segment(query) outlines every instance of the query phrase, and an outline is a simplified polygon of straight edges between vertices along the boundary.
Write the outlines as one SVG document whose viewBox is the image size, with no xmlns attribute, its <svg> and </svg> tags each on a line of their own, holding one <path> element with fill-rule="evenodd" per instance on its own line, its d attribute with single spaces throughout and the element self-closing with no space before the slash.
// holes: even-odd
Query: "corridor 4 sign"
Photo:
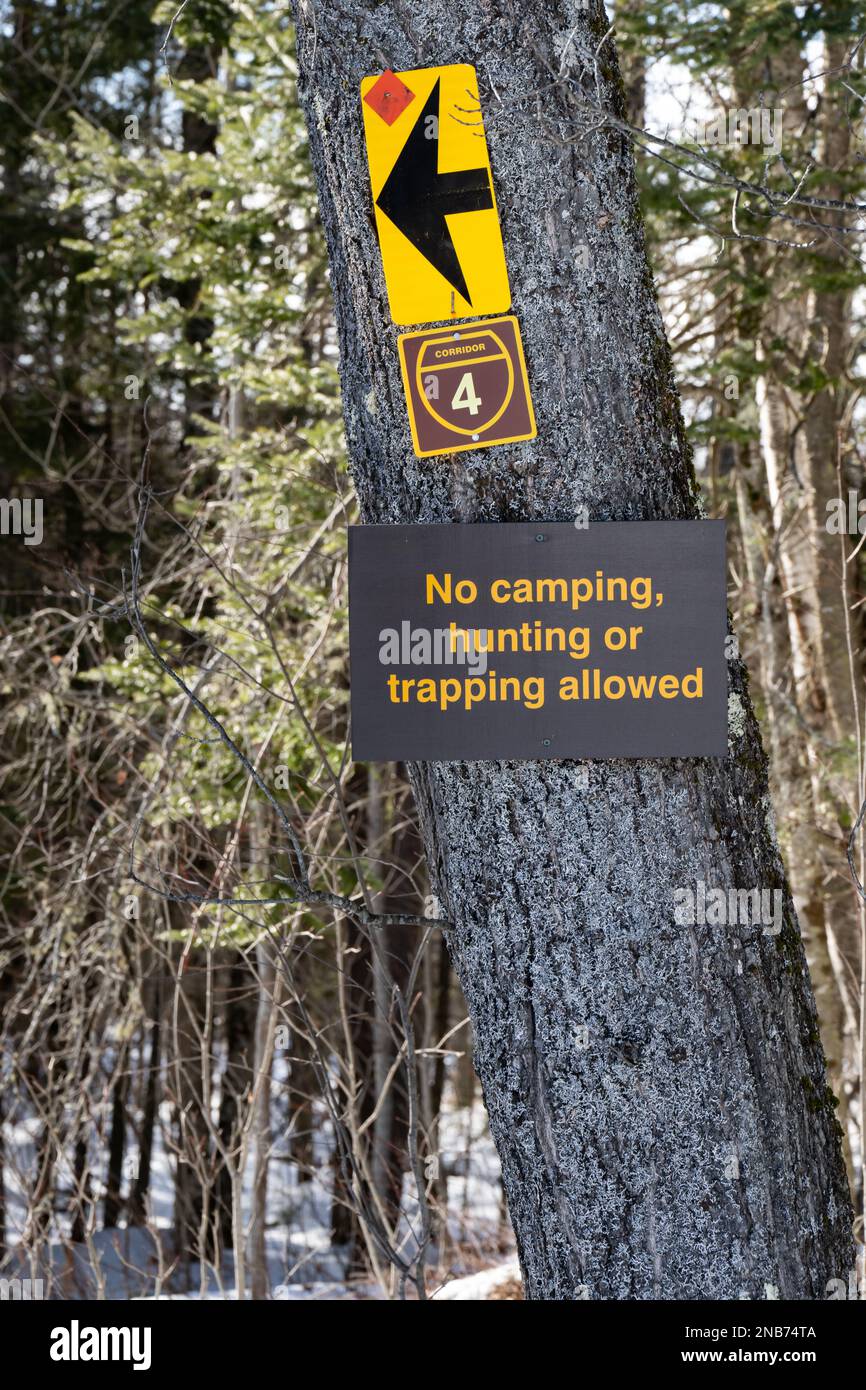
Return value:
<svg viewBox="0 0 866 1390">
<path fill-rule="evenodd" d="M 449 328 L 425 329 L 399 336 L 400 361 L 415 455 L 421 457 L 531 439 L 537 433 L 518 324 L 513 315 Z"/>
<path fill-rule="evenodd" d="M 510 307 L 510 291 L 474 66 L 448 65 L 366 77 L 360 85 L 374 209 L 392 318 L 400 326 L 502 312 Z"/>
</svg>

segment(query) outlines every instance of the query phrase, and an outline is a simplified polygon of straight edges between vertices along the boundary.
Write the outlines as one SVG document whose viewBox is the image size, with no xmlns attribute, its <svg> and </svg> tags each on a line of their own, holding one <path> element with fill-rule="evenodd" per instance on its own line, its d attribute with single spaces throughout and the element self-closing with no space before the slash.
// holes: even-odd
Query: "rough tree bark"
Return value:
<svg viewBox="0 0 866 1390">
<path fill-rule="evenodd" d="M 411 769 L 433 884 L 452 922 L 451 950 L 473 1021 L 476 1058 L 530 1299 L 766 1298 L 822 1298 L 827 1280 L 852 1267 L 851 1211 L 804 956 L 772 824 L 764 757 L 741 668 L 730 665 L 731 752 L 726 760 L 610 761 L 589 764 L 589 790 L 582 790 L 571 761 L 428 763 Z M 371 8 L 350 0 L 296 0 L 300 82 L 330 255 L 339 331 L 347 434 L 362 516 L 369 524 L 571 519 L 582 505 L 594 521 L 696 516 L 699 510 L 666 342 L 646 257 L 630 147 L 581 104 L 581 94 L 621 115 L 622 87 L 604 13 L 561 0 L 384 2 Z M 418 460 L 413 456 L 371 211 L 358 88 L 364 74 L 454 62 L 477 65 L 516 314 L 523 332 L 539 427 L 537 441 L 468 455 Z M 776 938 L 748 928 L 675 926 L 672 891 L 701 881 L 723 887 L 785 888 L 785 926 Z"/>
</svg>

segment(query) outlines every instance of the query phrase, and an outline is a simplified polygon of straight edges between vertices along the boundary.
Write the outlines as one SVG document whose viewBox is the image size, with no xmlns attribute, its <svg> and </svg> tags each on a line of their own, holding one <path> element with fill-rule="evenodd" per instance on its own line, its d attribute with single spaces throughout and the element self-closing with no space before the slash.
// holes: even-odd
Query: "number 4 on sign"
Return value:
<svg viewBox="0 0 866 1390">
<path fill-rule="evenodd" d="M 452 409 L 467 409 L 473 416 L 477 415 L 482 402 L 481 397 L 476 394 L 472 372 L 466 372 L 461 378 L 451 403 Z"/>
<path fill-rule="evenodd" d="M 415 454 L 424 457 L 531 439 L 537 434 L 517 321 L 512 315 L 453 327 L 420 330 L 399 336 L 400 363 Z"/>
</svg>

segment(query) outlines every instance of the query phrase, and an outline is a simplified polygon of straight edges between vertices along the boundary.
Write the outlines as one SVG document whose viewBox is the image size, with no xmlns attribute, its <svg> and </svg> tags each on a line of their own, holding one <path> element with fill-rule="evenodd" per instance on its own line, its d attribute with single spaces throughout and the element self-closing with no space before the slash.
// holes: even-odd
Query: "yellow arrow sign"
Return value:
<svg viewBox="0 0 866 1390">
<path fill-rule="evenodd" d="M 448 65 L 364 78 L 360 86 L 374 208 L 392 319 L 402 325 L 501 313 L 510 307 L 510 292 L 474 66 Z"/>
</svg>

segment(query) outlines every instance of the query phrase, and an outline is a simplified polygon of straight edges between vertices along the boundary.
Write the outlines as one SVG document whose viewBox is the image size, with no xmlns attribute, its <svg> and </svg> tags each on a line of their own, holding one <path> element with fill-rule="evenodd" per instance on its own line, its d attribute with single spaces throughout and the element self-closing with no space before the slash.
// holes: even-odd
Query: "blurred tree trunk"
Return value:
<svg viewBox="0 0 866 1390">
<path fill-rule="evenodd" d="M 25 225 L 25 210 L 21 200 L 22 170 L 26 157 L 27 124 L 21 98 L 27 64 L 24 57 L 31 45 L 31 17 L 29 4 L 14 3 L 8 19 L 15 59 L 7 64 L 3 75 L 7 96 L 0 144 L 2 148 L 2 197 L 0 201 L 0 226 L 4 234 L 0 238 L 0 392 L 11 426 L 16 423 L 15 394 L 12 388 L 19 350 L 19 260 L 26 242 L 28 229 Z"/>
<path fill-rule="evenodd" d="M 346 1097 L 345 1108 L 353 1112 L 353 1129 L 369 1119 L 374 1107 L 372 953 L 368 935 L 347 919 L 339 928 L 338 945 L 344 1020 L 347 1084 L 354 1089 Z M 363 1276 L 368 1273 L 364 1259 L 364 1240 L 357 1213 L 351 1173 L 335 1151 L 331 1212 L 331 1234 L 333 1242 L 344 1249 L 346 1273 L 351 1276 Z M 367 1139 L 357 1157 L 369 1165 L 369 1144 Z"/>
<path fill-rule="evenodd" d="M 475 1029 L 475 1052 L 530 1299 L 765 1297 L 768 1286 L 783 1298 L 823 1298 L 827 1279 L 852 1266 L 851 1210 L 803 950 L 788 893 L 782 933 L 688 932 L 673 924 L 672 888 L 701 881 L 722 887 L 786 888 L 771 824 L 765 761 L 742 669 L 731 662 L 731 754 L 725 760 L 611 761 L 590 764 L 590 791 L 581 790 L 569 761 L 426 763 L 412 769 L 433 886 L 455 925 L 449 941 Z M 595 520 L 696 516 L 697 503 L 667 346 L 646 259 L 630 145 L 583 101 L 624 116 L 624 96 L 606 18 L 560 3 L 452 5 L 432 0 L 414 15 L 390 0 L 369 10 L 304 2 L 297 4 L 300 77 L 336 294 L 347 432 L 362 515 L 365 522 L 453 522 L 571 518 L 583 504 Z M 473 455 L 472 462 L 413 459 L 370 207 L 358 83 L 387 64 L 398 71 L 432 62 L 477 62 L 515 309 L 520 318 L 539 423 L 538 441 Z M 589 267 L 581 270 L 580 244 L 589 247 Z"/>
<path fill-rule="evenodd" d="M 21 1244 L 29 1251 L 39 1250 L 42 1242 L 48 1239 L 51 1230 L 56 1190 L 57 1140 L 59 1120 L 55 1082 L 57 1074 L 62 1068 L 44 1068 L 39 1057 L 30 1052 L 21 1060 L 21 1071 L 26 1083 L 26 1094 L 40 1120 L 35 1145 L 34 1161 L 26 1204 L 26 1224 Z M 49 1057 L 59 1052 L 57 1023 L 52 1019 L 45 1035 L 45 1052 Z"/>
<path fill-rule="evenodd" d="M 93 1119 L 88 1088 L 91 1063 L 89 1051 L 81 1057 L 75 1078 L 74 1099 L 71 1117 L 65 1137 L 64 1148 L 67 1153 L 71 1152 L 72 1185 L 70 1194 L 69 1211 L 71 1216 L 70 1237 L 73 1242 L 83 1242 L 92 1225 L 92 1215 L 95 1204 L 92 1191 L 89 1161 L 89 1143 L 93 1127 Z M 89 1028 L 79 1025 L 80 1036 L 89 1040 Z"/>
<path fill-rule="evenodd" d="M 847 624 L 853 599 L 853 574 L 847 574 L 839 536 L 828 533 L 826 503 L 839 493 L 838 461 L 839 437 L 848 393 L 843 380 L 850 351 L 851 291 L 837 286 L 847 258 L 843 239 L 831 233 L 815 247 L 824 288 L 816 288 L 814 263 L 808 267 L 810 284 L 801 283 L 796 264 L 787 271 L 783 292 L 764 303 L 755 341 L 761 371 L 757 383 L 761 447 L 771 508 L 773 565 L 780 581 L 781 616 L 788 632 L 777 643 L 787 654 L 768 693 L 769 716 L 778 724 L 775 765 L 790 852 L 792 886 L 812 969 L 829 1072 L 847 1121 L 844 1075 L 846 1056 L 857 1067 L 859 906 L 845 861 L 846 826 L 856 794 L 857 771 L 839 751 L 852 743 L 859 718 L 849 662 Z M 805 60 L 797 44 L 777 54 L 770 75 L 763 64 L 750 77 L 744 65 L 733 68 L 740 105 L 754 104 L 759 91 L 768 105 L 782 107 L 784 140 L 790 146 L 802 141 L 812 119 L 801 83 Z M 819 163 L 830 171 L 843 168 L 851 150 L 844 86 L 829 76 L 818 116 Z M 768 277 L 779 269 L 776 247 L 748 245 L 742 256 L 749 275 Z M 838 39 L 827 43 L 822 66 L 830 75 L 839 70 L 846 57 L 847 43 Z M 824 183 L 821 196 L 839 199 L 846 193 L 840 183 Z M 836 222 L 836 213 L 815 217 L 816 224 Z M 863 679 L 858 657 L 855 681 Z M 817 240 L 811 228 L 803 239 Z"/>
<path fill-rule="evenodd" d="M 112 1101 L 107 1163 L 107 1171 L 103 1211 L 103 1223 L 106 1228 L 117 1227 L 121 1210 L 122 1195 L 123 1162 L 126 1134 L 127 1105 L 129 1088 L 128 1049 L 125 1043 L 119 1050 L 111 1089 Z"/>
<path fill-rule="evenodd" d="M 386 927 L 377 937 L 378 949 L 373 960 L 375 1005 L 374 1042 L 376 1098 L 380 1097 L 387 1085 L 384 1102 L 380 1106 L 374 1130 L 373 1179 L 389 1221 L 396 1222 L 400 1207 L 409 1133 L 409 1101 L 405 1065 L 401 1065 L 387 1084 L 405 1037 L 403 1026 L 395 1001 L 395 985 L 403 995 L 408 1010 L 413 1002 L 405 997 L 410 972 L 421 936 L 416 929 Z M 385 913 L 420 913 L 423 905 L 414 880 L 423 852 L 411 805 L 401 787 L 400 773 L 389 767 L 381 771 L 384 811 L 381 848 L 376 856 L 382 863 L 383 881 L 377 909 Z"/>
<path fill-rule="evenodd" d="M 177 1161 L 174 1196 L 174 1225 L 176 1253 L 183 1267 L 203 1258 L 211 1249 L 211 1213 L 207 1178 L 211 1171 L 210 1141 L 207 1116 L 211 1101 L 210 1067 L 206 1065 L 212 1046 L 206 1001 L 206 967 L 202 953 L 193 950 L 174 985 L 173 1010 L 171 1088 L 173 1095 L 177 1128 Z"/>
<path fill-rule="evenodd" d="M 276 1021 L 279 1008 L 280 984 L 275 948 L 269 938 L 264 938 L 256 943 L 256 967 L 259 991 L 255 1027 L 255 1060 L 254 1075 L 256 1090 L 253 1100 L 254 1110 L 251 1129 L 254 1151 L 248 1255 L 251 1295 L 254 1300 L 268 1299 L 270 1292 L 266 1244 L 268 1181 L 271 1150 L 273 1140 L 271 1126 L 271 1072 L 273 1064 Z"/>
<path fill-rule="evenodd" d="M 218 1217 L 220 1238 L 223 1248 L 231 1248 L 233 1241 L 233 1178 L 240 1150 L 241 1136 L 248 1119 L 248 1104 L 253 1081 L 255 1002 L 249 973 L 243 953 L 236 952 L 221 972 L 226 983 L 225 992 L 218 1011 L 223 1020 L 226 1058 L 221 1080 L 218 1126 L 220 1141 L 215 1159 L 214 1202 Z"/>
<path fill-rule="evenodd" d="M 161 959 L 157 958 L 152 968 L 152 980 L 144 985 L 144 1012 L 150 1026 L 150 1048 L 145 1074 L 144 1097 L 139 1135 L 137 1171 L 128 1202 L 128 1220 L 130 1225 L 141 1225 L 145 1223 L 150 1182 L 153 1147 L 160 1092 L 160 1064 L 162 1017 L 162 994 L 161 971 L 164 967 Z"/>
<path fill-rule="evenodd" d="M 215 324 L 210 314 L 199 311 L 198 304 L 202 286 L 200 278 L 193 277 L 172 287 L 185 313 L 184 336 L 186 342 L 203 356 L 208 353 Z M 219 129 L 204 113 L 184 108 L 182 115 L 182 147 L 185 152 L 198 156 L 215 154 Z M 178 76 L 187 82 L 202 83 L 217 76 L 221 48 L 219 42 L 203 42 L 186 50 L 178 66 Z M 186 429 L 188 433 L 196 433 L 195 416 L 207 416 L 214 406 L 215 394 L 211 385 L 191 371 L 186 378 Z M 206 189 L 199 194 L 204 201 L 211 196 Z"/>
<path fill-rule="evenodd" d="M 638 23 L 645 13 L 644 0 L 618 0 L 616 17 L 618 29 L 623 28 L 627 37 L 620 45 L 620 65 L 625 96 L 626 119 L 630 125 L 636 128 L 644 128 L 646 124 L 646 80 L 647 64 L 644 45 L 638 37 L 636 42 L 631 28 L 636 19 Z"/>
<path fill-rule="evenodd" d="M 453 974 L 445 939 L 441 937 L 432 941 L 428 949 L 429 970 L 425 978 L 425 1000 L 428 1018 L 427 1045 L 443 1049 L 434 1059 L 425 1114 L 426 1142 L 421 1147 L 421 1157 L 435 1159 L 432 1172 L 433 1183 L 432 1190 L 438 1226 L 437 1237 L 442 1255 L 442 1242 L 447 1239 L 447 1179 L 442 1159 L 442 1115 L 446 1078 L 445 1048 L 471 1050 L 471 1037 L 468 1027 L 464 1027 L 457 1036 L 443 1043 L 449 1033 L 451 992 Z M 429 1070 L 429 1060 L 424 1067 Z"/>
<path fill-rule="evenodd" d="M 291 1130 L 290 1148 L 292 1161 L 296 1166 L 296 1177 L 299 1184 L 311 1183 L 315 1175 L 313 1100 L 319 1089 L 309 1043 L 305 1035 L 301 1019 L 288 1003 L 283 1014 L 294 1021 L 290 1026 L 289 1102 Z M 303 963 L 299 977 L 303 979 Z"/>
<path fill-rule="evenodd" d="M 249 1269 L 251 1296 L 254 1300 L 265 1300 L 271 1295 L 267 1259 L 266 1234 L 269 1167 L 273 1140 L 271 1126 L 272 1071 L 276 1028 L 282 989 L 282 978 L 278 968 L 277 946 L 269 934 L 263 934 L 255 943 L 255 961 L 257 994 L 254 1031 L 254 1053 L 251 1137 L 253 1148 L 253 1172 L 247 1260 Z M 258 802 L 253 809 L 250 821 L 250 872 L 255 891 L 263 894 L 269 871 L 267 816 Z"/>
</svg>

